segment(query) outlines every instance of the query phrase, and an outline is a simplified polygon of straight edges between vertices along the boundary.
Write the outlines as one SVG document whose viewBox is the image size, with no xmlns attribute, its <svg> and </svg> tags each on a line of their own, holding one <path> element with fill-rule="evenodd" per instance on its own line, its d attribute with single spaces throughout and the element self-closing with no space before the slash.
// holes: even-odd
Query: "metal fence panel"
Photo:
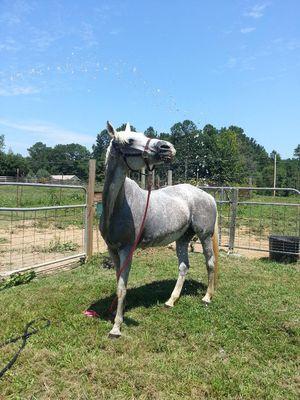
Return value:
<svg viewBox="0 0 300 400">
<path fill-rule="evenodd" d="M 16 271 L 23 271 L 48 265 L 60 263 L 86 256 L 86 189 L 81 186 L 72 185 L 68 186 L 62 185 L 37 184 L 0 182 L 0 275 L 9 274 Z M 70 202 L 75 204 L 62 204 Z"/>
<path fill-rule="evenodd" d="M 300 236 L 300 192 L 292 188 L 275 188 L 276 196 L 273 196 L 274 188 L 234 187 L 223 187 L 201 186 L 201 188 L 214 196 L 217 202 L 219 216 L 219 244 L 231 251 L 235 249 L 243 249 L 267 252 L 269 251 L 269 241 L 272 236 L 279 236 L 289 238 L 295 242 Z M 282 253 L 290 253 L 299 256 L 299 248 L 296 244 L 293 250 L 288 250 L 284 245 L 275 247 L 273 252 Z"/>
</svg>

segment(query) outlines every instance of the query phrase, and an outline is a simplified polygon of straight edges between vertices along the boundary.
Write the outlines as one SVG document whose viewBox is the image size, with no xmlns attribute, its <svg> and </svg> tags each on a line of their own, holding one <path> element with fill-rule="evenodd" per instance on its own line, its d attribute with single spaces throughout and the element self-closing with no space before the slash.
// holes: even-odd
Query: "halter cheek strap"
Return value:
<svg viewBox="0 0 300 400">
<path fill-rule="evenodd" d="M 151 169 L 149 162 L 148 161 L 148 155 L 147 151 L 149 150 L 149 146 L 151 139 L 152 138 L 148 138 L 148 139 L 144 148 L 144 150 L 142 154 L 142 157 L 146 165 L 148 171 L 150 171 L 150 172 L 154 170 L 155 166 L 154 164 L 152 167 Z"/>
<path fill-rule="evenodd" d="M 126 165 L 131 172 L 140 172 L 139 170 L 135 170 L 130 167 L 127 160 L 128 157 L 142 157 L 142 158 L 145 163 L 147 170 L 151 172 L 154 170 L 155 166 L 154 164 L 151 169 L 148 159 L 148 153 L 150 141 L 153 139 L 149 138 L 148 139 L 142 153 L 127 153 L 122 150 L 114 141 L 112 143 L 114 148 L 121 154 L 124 161 Z"/>
</svg>

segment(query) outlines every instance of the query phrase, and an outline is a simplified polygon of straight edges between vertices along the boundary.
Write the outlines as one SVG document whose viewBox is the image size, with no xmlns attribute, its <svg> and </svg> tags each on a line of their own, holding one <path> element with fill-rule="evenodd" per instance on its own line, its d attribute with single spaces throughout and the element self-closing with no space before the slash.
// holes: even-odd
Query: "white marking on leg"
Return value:
<svg viewBox="0 0 300 400">
<path fill-rule="evenodd" d="M 109 337 L 121 337 L 121 326 L 123 322 L 124 305 L 124 301 L 126 296 L 127 288 L 128 277 L 130 272 L 131 262 L 130 262 L 125 270 L 121 274 L 118 281 L 117 286 L 117 294 L 118 300 L 116 314 L 113 327 L 109 333 Z M 120 255 L 120 263 L 121 268 L 127 256 L 127 252 L 121 252 Z"/>
<path fill-rule="evenodd" d="M 174 289 L 169 299 L 165 304 L 168 307 L 173 307 L 176 301 L 179 299 L 186 276 L 189 268 L 188 267 L 184 262 L 181 262 L 179 266 L 179 273 L 177 281 Z"/>
<path fill-rule="evenodd" d="M 207 291 L 205 295 L 202 299 L 202 301 L 209 304 L 214 293 L 214 256 L 212 246 L 212 241 L 210 236 L 209 238 L 208 238 L 202 243 L 205 257 L 206 259 L 206 264 L 208 276 L 208 284 Z"/>
</svg>

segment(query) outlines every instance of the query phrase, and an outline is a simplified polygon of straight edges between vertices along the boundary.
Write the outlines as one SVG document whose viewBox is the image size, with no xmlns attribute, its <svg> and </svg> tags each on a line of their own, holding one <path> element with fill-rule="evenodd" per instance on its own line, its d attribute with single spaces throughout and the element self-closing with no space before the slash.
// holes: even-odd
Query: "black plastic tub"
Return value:
<svg viewBox="0 0 300 400">
<path fill-rule="evenodd" d="M 287 236 L 269 235 L 269 256 L 270 260 L 281 262 L 286 262 L 288 263 L 293 262 L 297 262 L 299 259 L 300 237 L 294 236 Z"/>
</svg>

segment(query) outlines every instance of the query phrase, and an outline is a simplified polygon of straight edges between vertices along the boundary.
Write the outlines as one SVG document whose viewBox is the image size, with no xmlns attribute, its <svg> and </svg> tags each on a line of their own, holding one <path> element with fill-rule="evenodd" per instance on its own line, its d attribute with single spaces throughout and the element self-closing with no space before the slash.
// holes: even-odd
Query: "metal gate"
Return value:
<svg viewBox="0 0 300 400">
<path fill-rule="evenodd" d="M 218 204 L 219 222 L 219 244 L 231 251 L 238 249 L 243 249 L 257 251 L 269 252 L 269 242 L 271 235 L 285 236 L 289 238 L 295 238 L 299 244 L 300 230 L 300 192 L 292 188 L 273 188 L 261 187 L 257 188 L 251 187 L 223 187 L 201 186 L 200 188 L 208 192 L 214 196 Z M 287 253 L 286 249 L 277 248 L 274 252 L 283 253 Z M 297 250 L 287 251 L 299 256 L 299 245 Z"/>
<path fill-rule="evenodd" d="M 0 276 L 35 268 L 41 268 L 55 264 L 61 265 L 75 259 L 85 258 L 87 250 L 87 195 L 85 187 L 72 185 L 44 184 L 0 182 Z"/>
</svg>

